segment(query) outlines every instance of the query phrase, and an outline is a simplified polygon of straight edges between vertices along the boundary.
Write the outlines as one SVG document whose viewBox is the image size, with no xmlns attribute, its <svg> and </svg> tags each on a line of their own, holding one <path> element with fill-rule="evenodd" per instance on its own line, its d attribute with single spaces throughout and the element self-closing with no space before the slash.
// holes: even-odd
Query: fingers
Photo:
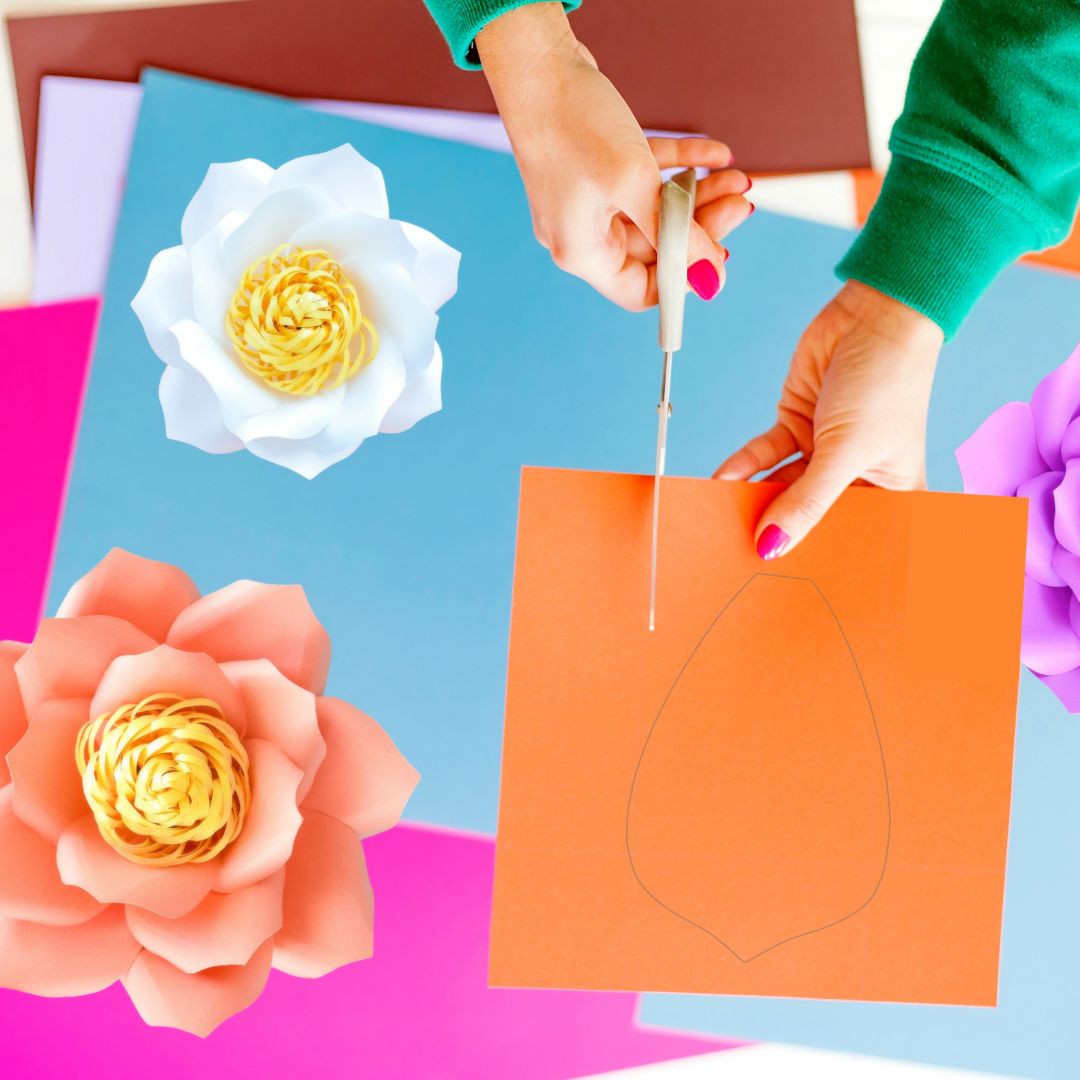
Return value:
<svg viewBox="0 0 1080 1080">
<path fill-rule="evenodd" d="M 696 204 L 699 209 L 719 198 L 736 195 L 746 195 L 751 189 L 752 183 L 745 173 L 735 169 L 725 169 L 700 178 L 697 185 Z"/>
<path fill-rule="evenodd" d="M 704 206 L 699 206 L 695 216 L 697 221 L 706 233 L 716 241 L 722 240 L 751 215 L 754 209 L 753 205 L 741 195 L 730 195 L 719 198 Z"/>
<path fill-rule="evenodd" d="M 712 169 L 724 169 L 731 165 L 733 158 L 730 148 L 725 144 L 716 140 L 700 137 L 673 137 L 655 136 L 648 139 L 649 145 L 656 159 L 658 167 L 662 169 L 680 167 L 702 167 Z"/>
<path fill-rule="evenodd" d="M 724 264 L 728 256 L 727 249 L 715 243 L 708 233 L 696 221 L 692 221 L 690 230 L 687 279 L 692 289 L 701 299 L 709 301 L 715 298 L 723 287 L 725 276 Z"/>
<path fill-rule="evenodd" d="M 763 481 L 789 485 L 799 478 L 804 474 L 808 464 L 808 459 L 800 457 L 776 469 L 764 477 Z"/>
<path fill-rule="evenodd" d="M 859 470 L 839 444 L 817 447 L 804 472 L 769 505 L 759 521 L 755 535 L 755 546 L 760 558 L 771 560 L 789 552 L 817 525 L 840 495 L 858 476 Z"/>
<path fill-rule="evenodd" d="M 719 466 L 712 476 L 717 479 L 742 480 L 749 479 L 757 473 L 773 468 L 796 452 L 798 448 L 794 434 L 785 426 L 777 423 L 767 432 L 754 438 Z"/>
</svg>

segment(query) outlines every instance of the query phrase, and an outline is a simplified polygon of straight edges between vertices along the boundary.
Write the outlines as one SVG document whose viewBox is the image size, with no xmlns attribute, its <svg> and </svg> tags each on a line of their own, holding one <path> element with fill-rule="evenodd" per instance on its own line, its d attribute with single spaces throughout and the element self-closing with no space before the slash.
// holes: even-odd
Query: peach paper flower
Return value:
<svg viewBox="0 0 1080 1080">
<path fill-rule="evenodd" d="M 317 977 L 372 954 L 372 898 L 360 840 L 395 825 L 419 777 L 378 724 L 346 702 L 323 695 L 331 647 L 301 588 L 240 581 L 202 598 L 184 571 L 116 549 L 69 591 L 55 619 L 44 620 L 32 644 L 0 643 L 0 985 L 45 996 L 88 995 L 120 979 L 145 1022 L 205 1035 L 259 997 L 272 967 L 299 977 Z"/>
</svg>

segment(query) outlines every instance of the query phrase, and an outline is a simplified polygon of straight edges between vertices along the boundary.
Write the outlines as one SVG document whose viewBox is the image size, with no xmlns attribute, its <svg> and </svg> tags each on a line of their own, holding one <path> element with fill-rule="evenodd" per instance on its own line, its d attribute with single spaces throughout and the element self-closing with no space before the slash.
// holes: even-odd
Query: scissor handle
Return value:
<svg viewBox="0 0 1080 1080">
<path fill-rule="evenodd" d="M 686 278 L 689 249 L 690 227 L 694 213 L 697 180 L 695 169 L 687 169 L 662 184 L 657 259 L 657 281 L 659 304 L 659 340 L 662 351 L 670 353 L 681 349 L 687 285 Z"/>
</svg>

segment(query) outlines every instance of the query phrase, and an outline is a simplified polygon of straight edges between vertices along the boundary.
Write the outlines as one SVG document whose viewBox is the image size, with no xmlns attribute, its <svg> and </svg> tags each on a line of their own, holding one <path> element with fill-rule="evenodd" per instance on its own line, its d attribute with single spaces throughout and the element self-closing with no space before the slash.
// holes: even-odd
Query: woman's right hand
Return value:
<svg viewBox="0 0 1080 1080">
<path fill-rule="evenodd" d="M 561 268 L 583 279 L 610 300 L 632 311 L 657 304 L 655 267 L 662 168 L 699 166 L 715 171 L 699 182 L 696 221 L 691 235 L 687 282 L 702 299 L 711 300 L 722 289 L 727 251 L 719 242 L 750 214 L 754 207 L 743 197 L 751 184 L 743 172 L 729 168 L 733 155 L 724 143 L 702 138 L 657 138 L 647 140 L 628 106 L 572 32 L 561 3 L 538 3 L 516 8 L 494 20 L 477 36 L 477 49 L 511 141 L 531 207 L 535 234 Z"/>
</svg>

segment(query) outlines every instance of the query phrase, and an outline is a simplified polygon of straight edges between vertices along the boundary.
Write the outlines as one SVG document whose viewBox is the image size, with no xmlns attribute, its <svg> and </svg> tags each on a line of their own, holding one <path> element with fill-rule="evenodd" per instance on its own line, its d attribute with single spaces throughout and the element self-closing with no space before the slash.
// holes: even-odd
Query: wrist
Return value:
<svg viewBox="0 0 1080 1080">
<path fill-rule="evenodd" d="M 940 348 L 944 339 L 943 331 L 936 322 L 908 305 L 858 280 L 850 279 L 845 282 L 837 296 L 836 300 L 850 318 L 871 328 L 878 334 L 902 346 L 920 346 Z"/>
<path fill-rule="evenodd" d="M 476 36 L 476 45 L 482 67 L 501 110 L 504 98 L 511 96 L 527 97 L 534 92 L 533 85 L 538 81 L 547 80 L 580 58 L 580 47 L 574 35 L 562 3 L 545 1 L 512 8 L 488 23 Z"/>
</svg>

